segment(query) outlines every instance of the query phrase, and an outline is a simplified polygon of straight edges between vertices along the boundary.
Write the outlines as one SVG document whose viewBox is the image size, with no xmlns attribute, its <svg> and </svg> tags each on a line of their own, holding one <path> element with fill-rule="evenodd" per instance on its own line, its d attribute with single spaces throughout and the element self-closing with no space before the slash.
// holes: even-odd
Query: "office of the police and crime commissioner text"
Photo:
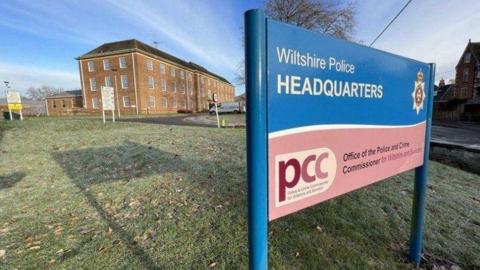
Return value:
<svg viewBox="0 0 480 270">
<path fill-rule="evenodd" d="M 340 97 L 351 98 L 382 99 L 384 95 L 384 89 L 382 84 L 367 82 L 346 81 L 327 78 L 323 78 L 319 76 L 309 77 L 297 75 L 277 74 L 277 86 L 276 93 L 282 95 L 298 95 L 323 96 L 333 98 Z M 289 65 L 308 68 L 347 74 L 354 75 L 357 70 L 354 64 L 350 63 L 344 59 L 338 59 L 334 57 L 320 57 L 315 53 L 305 52 L 301 52 L 297 50 L 281 47 L 276 47 L 276 55 L 279 64 Z"/>
</svg>

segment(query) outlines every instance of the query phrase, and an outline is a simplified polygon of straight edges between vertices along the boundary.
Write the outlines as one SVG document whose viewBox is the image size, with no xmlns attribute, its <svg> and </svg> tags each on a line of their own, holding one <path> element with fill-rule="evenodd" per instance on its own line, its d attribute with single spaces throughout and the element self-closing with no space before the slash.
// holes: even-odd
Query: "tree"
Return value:
<svg viewBox="0 0 480 270">
<path fill-rule="evenodd" d="M 338 37 L 338 38 L 349 39 L 354 27 L 354 8 L 352 4 L 343 5 L 325 0 L 268 0 L 266 3 L 266 14 L 271 18 L 301 27 Z"/>
<path fill-rule="evenodd" d="M 27 95 L 30 99 L 38 101 L 44 100 L 48 97 L 59 93 L 64 91 L 64 89 L 62 88 L 57 88 L 50 86 L 43 85 L 45 86 L 34 88 L 36 87 L 31 87 L 27 89 Z"/>
<path fill-rule="evenodd" d="M 265 8 L 267 16 L 274 19 L 301 27 L 315 31 L 327 34 L 344 39 L 350 39 L 355 25 L 354 14 L 354 7 L 352 3 L 344 5 L 326 0 L 267 0 L 265 4 Z M 236 84 L 245 85 L 244 65 L 245 61 L 243 59 L 239 65 L 236 80 Z"/>
</svg>

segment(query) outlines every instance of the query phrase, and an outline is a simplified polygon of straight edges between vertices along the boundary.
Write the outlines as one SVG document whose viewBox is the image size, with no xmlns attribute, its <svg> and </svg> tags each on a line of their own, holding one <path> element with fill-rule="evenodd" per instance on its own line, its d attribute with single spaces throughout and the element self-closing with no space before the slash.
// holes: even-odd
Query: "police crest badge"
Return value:
<svg viewBox="0 0 480 270">
<path fill-rule="evenodd" d="M 425 98 L 426 95 L 424 89 L 424 76 L 422 71 L 421 68 L 417 74 L 417 78 L 416 78 L 414 90 L 412 94 L 413 102 L 413 109 L 416 110 L 417 114 L 418 115 L 421 109 L 422 110 L 423 109 L 423 105 Z"/>
</svg>

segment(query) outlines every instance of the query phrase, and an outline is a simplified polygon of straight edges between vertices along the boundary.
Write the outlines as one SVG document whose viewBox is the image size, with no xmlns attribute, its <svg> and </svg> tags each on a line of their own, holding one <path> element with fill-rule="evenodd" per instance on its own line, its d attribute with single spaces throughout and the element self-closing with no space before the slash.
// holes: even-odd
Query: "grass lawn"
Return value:
<svg viewBox="0 0 480 270">
<path fill-rule="evenodd" d="M 248 263 L 246 207 L 245 129 L 221 129 L 129 123 L 102 124 L 101 120 L 89 118 L 70 120 L 63 118 L 28 118 L 24 121 L 0 122 L 0 269 L 58 268 L 63 269 L 246 269 Z M 408 172 L 372 186 L 329 201 L 270 223 L 270 265 L 273 269 L 413 269 L 405 260 L 408 243 L 414 174 Z M 432 161 L 427 203 L 425 250 L 431 257 L 450 261 L 466 269 L 480 269 L 480 177 Z"/>
</svg>

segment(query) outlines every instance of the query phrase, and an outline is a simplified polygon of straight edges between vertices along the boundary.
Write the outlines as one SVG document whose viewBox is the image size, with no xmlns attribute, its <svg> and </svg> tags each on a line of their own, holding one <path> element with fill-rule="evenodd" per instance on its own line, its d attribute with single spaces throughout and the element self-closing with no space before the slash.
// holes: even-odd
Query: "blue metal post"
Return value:
<svg viewBox="0 0 480 270">
<path fill-rule="evenodd" d="M 427 122 L 424 151 L 424 161 L 423 165 L 415 169 L 415 181 L 412 218 L 411 229 L 410 244 L 409 259 L 418 266 L 421 260 L 422 248 L 422 242 L 424 230 L 424 220 L 425 200 L 427 188 L 428 175 L 429 155 L 431 130 L 433 109 L 434 84 L 435 68 L 435 64 L 430 64 L 429 83 L 429 87 L 427 97 Z"/>
<path fill-rule="evenodd" d="M 249 261 L 250 269 L 259 270 L 263 270 L 268 268 L 268 214 L 267 205 L 268 201 L 267 182 L 267 108 L 266 67 L 266 20 L 263 11 L 258 10 L 250 10 L 245 13 L 245 53 L 247 108 L 247 163 L 248 185 L 248 224 L 249 246 Z"/>
</svg>

